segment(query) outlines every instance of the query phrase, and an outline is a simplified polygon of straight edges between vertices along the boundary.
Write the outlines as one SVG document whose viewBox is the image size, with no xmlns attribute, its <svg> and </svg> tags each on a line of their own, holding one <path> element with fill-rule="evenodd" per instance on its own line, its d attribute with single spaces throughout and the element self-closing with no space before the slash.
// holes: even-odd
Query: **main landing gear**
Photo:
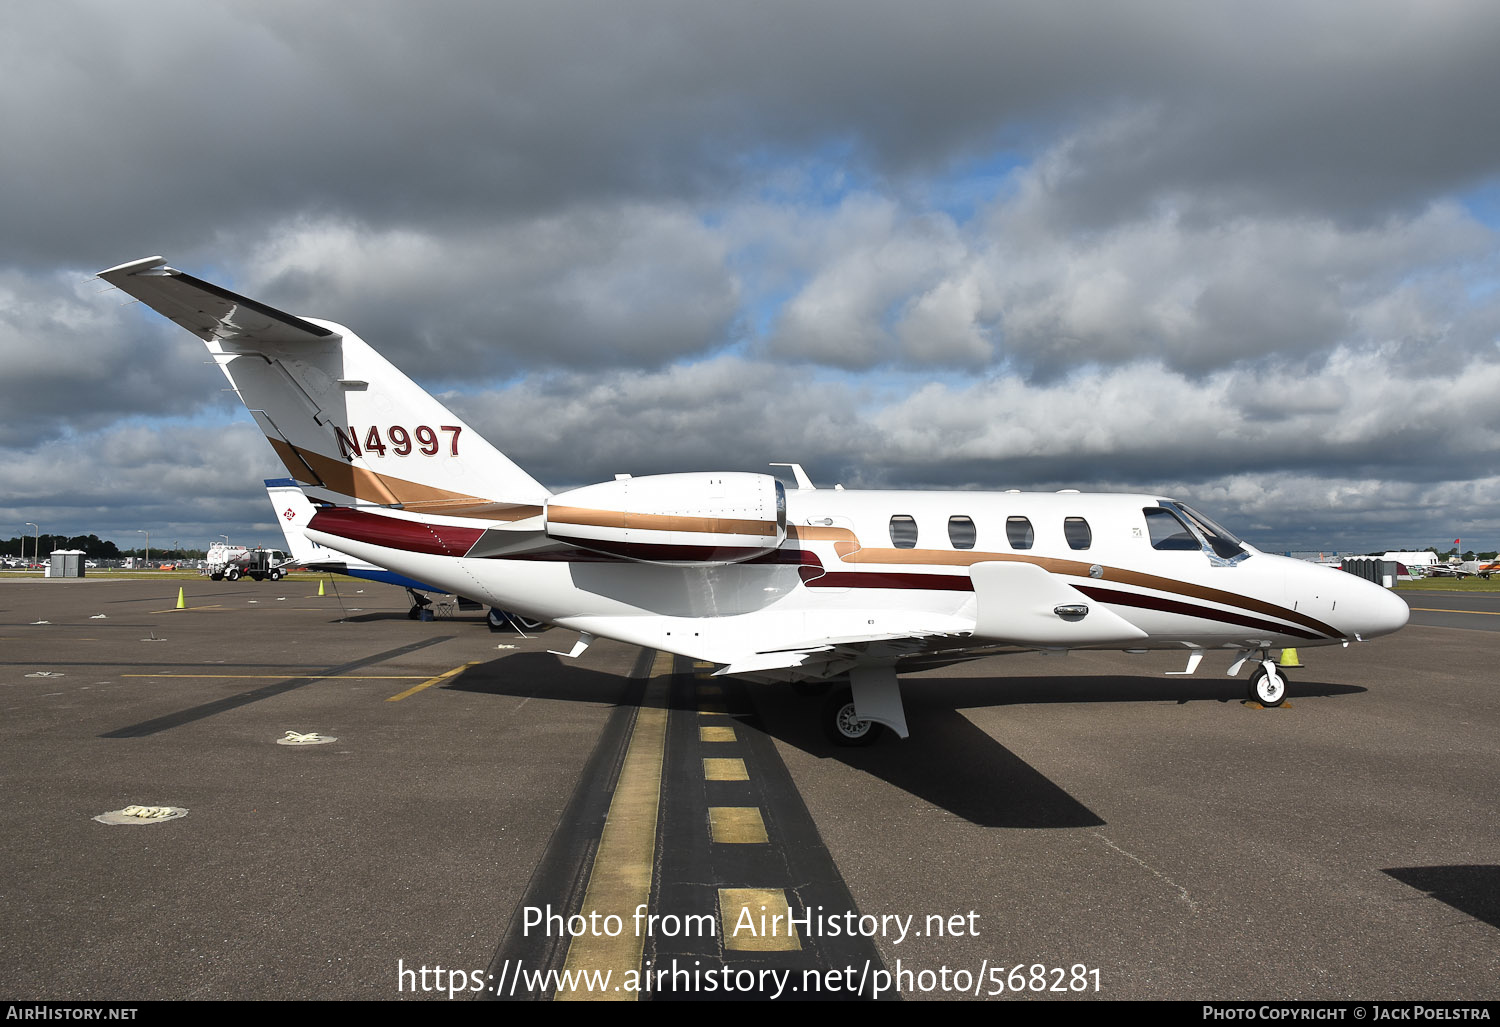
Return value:
<svg viewBox="0 0 1500 1027">
<path fill-rule="evenodd" d="M 521 615 L 491 607 L 487 614 L 487 623 L 490 631 L 495 632 L 511 629 L 520 632 L 535 631 L 539 630 L 545 626 L 545 622 L 525 617 Z"/>
<path fill-rule="evenodd" d="M 843 746 L 864 746 L 873 743 L 882 733 L 882 728 L 888 728 L 901 738 L 909 737 L 894 666 L 855 667 L 849 674 L 849 685 L 834 688 L 822 708 L 822 722 L 825 734 L 835 744 Z"/>
<path fill-rule="evenodd" d="M 882 733 L 882 726 L 872 721 L 860 719 L 857 714 L 852 692 L 849 687 L 839 687 L 831 691 L 823 706 L 822 717 L 824 731 L 829 740 L 838 745 L 850 747 L 860 747 L 872 744 Z"/>
</svg>

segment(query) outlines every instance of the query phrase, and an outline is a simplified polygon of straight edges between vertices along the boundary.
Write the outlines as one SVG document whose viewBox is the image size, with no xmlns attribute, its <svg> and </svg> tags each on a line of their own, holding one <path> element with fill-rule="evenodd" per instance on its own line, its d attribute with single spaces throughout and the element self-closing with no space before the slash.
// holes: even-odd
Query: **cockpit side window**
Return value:
<svg viewBox="0 0 1500 1027">
<path fill-rule="evenodd" d="M 1023 516 L 1009 516 L 1006 522 L 1007 535 L 1011 548 L 1018 550 L 1029 550 L 1034 545 L 1034 532 L 1033 527 L 1029 519 Z"/>
<path fill-rule="evenodd" d="M 1202 547 L 1187 525 L 1170 510 L 1160 507 L 1152 507 L 1143 509 L 1152 547 L 1162 551 L 1199 551 Z"/>
</svg>

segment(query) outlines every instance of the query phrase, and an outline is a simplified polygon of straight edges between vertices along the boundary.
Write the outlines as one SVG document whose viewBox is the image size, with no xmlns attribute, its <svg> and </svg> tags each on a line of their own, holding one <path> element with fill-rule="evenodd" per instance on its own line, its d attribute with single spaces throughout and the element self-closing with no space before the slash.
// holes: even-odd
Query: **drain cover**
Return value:
<svg viewBox="0 0 1500 1027">
<path fill-rule="evenodd" d="M 187 816 L 188 809 L 166 806 L 153 806 L 129 805 L 122 809 L 104 813 L 92 818 L 98 822 L 113 826 L 128 825 L 155 824 Z"/>
<path fill-rule="evenodd" d="M 277 740 L 277 744 L 286 745 L 312 745 L 329 743 L 338 741 L 337 737 L 323 736 L 315 732 L 304 734 L 289 730 L 284 737 Z"/>
</svg>

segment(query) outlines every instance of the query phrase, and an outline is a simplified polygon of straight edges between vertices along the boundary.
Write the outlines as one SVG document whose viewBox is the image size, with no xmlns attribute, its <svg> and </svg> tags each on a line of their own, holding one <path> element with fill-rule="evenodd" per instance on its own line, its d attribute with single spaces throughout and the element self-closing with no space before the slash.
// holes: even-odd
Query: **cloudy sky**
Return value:
<svg viewBox="0 0 1500 1027">
<path fill-rule="evenodd" d="M 97 270 L 149 254 L 286 310 L 345 322 L 555 489 L 612 476 L 801 461 L 820 484 L 873 487 L 1143 490 L 1189 499 L 1267 549 L 1500 545 L 1500 60 L 1500 6 L 1489 0 L 1216 3 L 1209 0 L 1036 3 L 844 0 L 737 3 L 448 0 L 54 2 L 11 7 L 0 35 L 0 184 L 0 534 L 94 532 L 122 543 L 280 538 L 259 480 L 281 469 L 195 338 L 91 277 Z"/>
</svg>

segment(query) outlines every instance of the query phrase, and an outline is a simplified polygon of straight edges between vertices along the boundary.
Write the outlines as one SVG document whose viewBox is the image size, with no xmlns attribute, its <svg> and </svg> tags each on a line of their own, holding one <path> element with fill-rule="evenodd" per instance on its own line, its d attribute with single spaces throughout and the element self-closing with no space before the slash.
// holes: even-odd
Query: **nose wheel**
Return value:
<svg viewBox="0 0 1500 1027">
<path fill-rule="evenodd" d="M 1252 674 L 1249 684 L 1249 698 L 1265 707 L 1274 707 L 1282 705 L 1286 697 L 1286 679 L 1279 673 L 1275 664 L 1267 660 Z"/>
</svg>

